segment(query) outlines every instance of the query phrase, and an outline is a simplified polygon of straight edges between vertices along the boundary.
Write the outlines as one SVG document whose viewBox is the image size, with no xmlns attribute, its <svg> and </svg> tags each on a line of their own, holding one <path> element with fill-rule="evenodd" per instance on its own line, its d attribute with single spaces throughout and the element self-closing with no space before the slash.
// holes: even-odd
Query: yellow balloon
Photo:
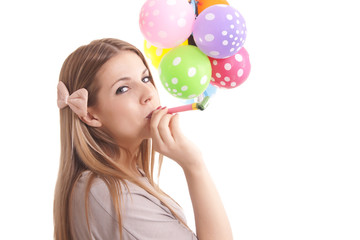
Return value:
<svg viewBox="0 0 360 240">
<path fill-rule="evenodd" d="M 158 68 L 161 60 L 166 53 L 172 49 L 174 48 L 169 48 L 165 49 L 159 48 L 154 46 L 146 40 L 144 40 L 144 50 L 145 54 L 151 61 L 152 65 L 156 68 Z M 188 45 L 188 40 L 186 40 L 186 41 L 179 45 L 179 46 L 184 45 Z"/>
</svg>

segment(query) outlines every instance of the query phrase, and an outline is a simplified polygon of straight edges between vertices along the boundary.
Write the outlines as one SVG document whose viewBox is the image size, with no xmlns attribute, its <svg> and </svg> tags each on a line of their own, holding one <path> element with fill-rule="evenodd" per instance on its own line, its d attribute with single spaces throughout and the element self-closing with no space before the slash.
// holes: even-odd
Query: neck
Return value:
<svg viewBox="0 0 360 240">
<path fill-rule="evenodd" d="M 123 165 L 121 166 L 129 170 L 132 174 L 137 175 L 135 176 L 141 175 L 138 170 L 138 164 L 140 152 L 140 144 L 136 146 L 135 145 L 131 148 L 127 147 L 124 147 L 120 146 L 120 155 L 119 164 Z"/>
</svg>

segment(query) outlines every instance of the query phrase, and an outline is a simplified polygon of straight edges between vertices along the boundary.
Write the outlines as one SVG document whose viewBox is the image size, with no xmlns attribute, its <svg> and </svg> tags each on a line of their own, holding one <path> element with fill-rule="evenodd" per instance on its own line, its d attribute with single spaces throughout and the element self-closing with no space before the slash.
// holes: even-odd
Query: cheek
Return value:
<svg viewBox="0 0 360 240">
<path fill-rule="evenodd" d="M 158 91 L 156 91 L 158 90 L 154 88 L 154 99 L 153 99 L 155 103 L 156 106 L 160 104 L 160 100 Z"/>
<path fill-rule="evenodd" d="M 136 115 L 136 111 L 134 111 L 134 106 L 131 106 L 131 104 L 109 104 L 104 112 L 103 118 L 103 125 L 105 129 L 109 132 L 112 137 L 117 138 L 126 137 L 130 137 L 138 134 L 139 125 L 138 123 L 140 118 Z"/>
</svg>

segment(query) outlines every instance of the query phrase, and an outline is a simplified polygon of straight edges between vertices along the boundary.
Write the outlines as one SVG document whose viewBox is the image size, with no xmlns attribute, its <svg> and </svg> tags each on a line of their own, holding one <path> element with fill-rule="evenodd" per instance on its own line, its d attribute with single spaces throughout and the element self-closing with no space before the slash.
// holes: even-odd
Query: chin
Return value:
<svg viewBox="0 0 360 240">
<path fill-rule="evenodd" d="M 147 139 L 151 138 L 150 127 L 149 123 L 148 125 L 147 123 L 146 125 L 143 129 L 142 134 L 141 132 L 142 139 Z"/>
<path fill-rule="evenodd" d="M 150 131 L 149 130 L 145 130 L 142 135 L 142 139 L 144 140 L 145 139 L 150 139 L 151 137 Z"/>
</svg>

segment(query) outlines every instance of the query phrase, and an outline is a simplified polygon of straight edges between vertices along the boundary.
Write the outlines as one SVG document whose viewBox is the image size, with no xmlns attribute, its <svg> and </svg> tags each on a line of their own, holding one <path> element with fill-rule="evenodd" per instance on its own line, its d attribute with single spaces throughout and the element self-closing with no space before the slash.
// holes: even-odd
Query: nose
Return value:
<svg viewBox="0 0 360 240">
<path fill-rule="evenodd" d="M 145 87 L 141 96 L 140 101 L 141 104 L 148 104 L 152 102 L 154 97 L 154 92 L 151 88 L 147 87 Z"/>
<path fill-rule="evenodd" d="M 149 96 L 145 98 L 144 99 L 142 102 L 143 104 L 147 104 L 147 103 L 151 102 L 152 98 L 152 96 Z"/>
</svg>

